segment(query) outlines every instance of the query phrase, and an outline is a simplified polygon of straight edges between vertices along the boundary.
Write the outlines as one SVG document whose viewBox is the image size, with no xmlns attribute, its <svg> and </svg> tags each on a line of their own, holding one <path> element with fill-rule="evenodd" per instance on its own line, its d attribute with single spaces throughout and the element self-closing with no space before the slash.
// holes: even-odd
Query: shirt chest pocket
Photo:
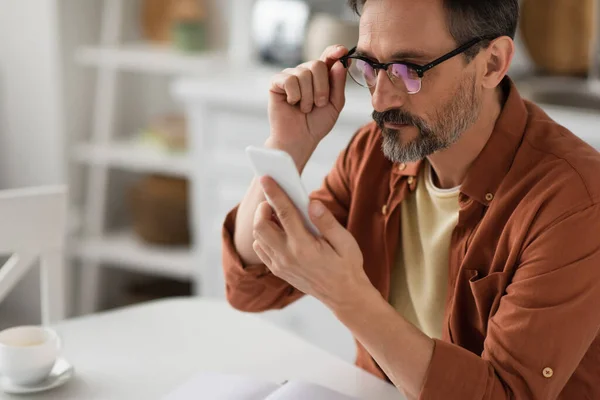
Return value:
<svg viewBox="0 0 600 400">
<path fill-rule="evenodd" d="M 509 273 L 505 272 L 493 272 L 484 277 L 478 270 L 464 270 L 465 276 L 468 280 L 469 287 L 473 297 L 476 315 L 471 316 L 472 322 L 476 324 L 477 329 L 484 335 L 487 330 L 487 325 L 489 320 L 498 310 L 501 298 L 505 293 L 509 278 Z"/>
</svg>

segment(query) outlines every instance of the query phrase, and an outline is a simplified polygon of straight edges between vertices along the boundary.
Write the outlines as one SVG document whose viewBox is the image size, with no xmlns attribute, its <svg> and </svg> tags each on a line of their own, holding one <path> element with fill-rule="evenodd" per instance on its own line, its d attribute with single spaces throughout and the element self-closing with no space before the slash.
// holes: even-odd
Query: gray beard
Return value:
<svg viewBox="0 0 600 400">
<path fill-rule="evenodd" d="M 394 163 L 405 163 L 416 162 L 422 160 L 426 157 L 449 146 L 449 145 L 439 141 L 435 136 L 425 135 L 423 131 L 419 128 L 419 138 L 407 143 L 400 143 L 400 132 L 397 130 L 392 130 L 383 128 L 383 138 L 382 149 L 385 156 Z"/>
<path fill-rule="evenodd" d="M 434 115 L 435 126 L 430 126 L 423 121 L 416 125 L 420 135 L 415 139 L 407 143 L 401 143 L 399 130 L 382 129 L 383 139 L 382 150 L 387 159 L 395 163 L 406 163 L 419 161 L 437 152 L 447 149 L 458 141 L 464 132 L 472 126 L 478 119 L 481 109 L 481 104 L 476 95 L 474 78 L 466 79 L 457 96 L 454 96 L 450 102 Z"/>
</svg>

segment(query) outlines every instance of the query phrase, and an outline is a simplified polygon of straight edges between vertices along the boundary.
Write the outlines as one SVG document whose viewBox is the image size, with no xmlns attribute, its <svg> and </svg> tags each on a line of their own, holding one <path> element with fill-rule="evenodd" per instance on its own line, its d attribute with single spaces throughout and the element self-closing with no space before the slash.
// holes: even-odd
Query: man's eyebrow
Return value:
<svg viewBox="0 0 600 400">
<path fill-rule="evenodd" d="M 407 50 L 405 51 L 399 51 L 393 54 L 391 58 L 392 61 L 404 60 L 408 59 L 419 60 L 427 60 L 431 58 L 430 56 L 421 51 L 415 50 Z M 366 58 L 371 60 L 380 62 L 367 51 L 363 51 L 356 49 L 355 55 Z"/>
</svg>

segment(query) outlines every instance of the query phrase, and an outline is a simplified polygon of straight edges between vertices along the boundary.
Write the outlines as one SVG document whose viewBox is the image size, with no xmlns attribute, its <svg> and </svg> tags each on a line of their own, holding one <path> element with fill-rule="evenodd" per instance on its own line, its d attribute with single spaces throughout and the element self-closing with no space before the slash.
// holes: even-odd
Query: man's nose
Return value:
<svg viewBox="0 0 600 400">
<path fill-rule="evenodd" d="M 379 112 L 383 112 L 390 109 L 398 109 L 404 106 L 408 93 L 397 86 L 393 83 L 385 70 L 379 70 L 378 73 L 375 87 L 371 89 L 372 99 L 372 105 L 375 111 Z"/>
</svg>

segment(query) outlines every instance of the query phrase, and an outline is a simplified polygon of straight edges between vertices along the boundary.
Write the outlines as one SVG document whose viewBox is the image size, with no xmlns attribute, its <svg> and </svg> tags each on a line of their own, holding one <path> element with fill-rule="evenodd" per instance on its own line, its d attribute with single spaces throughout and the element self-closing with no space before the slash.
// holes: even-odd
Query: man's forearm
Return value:
<svg viewBox="0 0 600 400">
<path fill-rule="evenodd" d="M 239 207 L 238 212 L 236 217 L 234 239 L 235 248 L 240 256 L 244 265 L 260 264 L 262 262 L 253 249 L 253 224 L 254 214 L 259 204 L 265 201 L 265 196 L 257 178 L 253 179 L 249 189 Z"/>
<path fill-rule="evenodd" d="M 370 288 L 352 303 L 338 305 L 332 308 L 334 312 L 341 322 L 346 325 L 376 361 L 393 383 L 411 399 L 418 399 L 432 356 L 435 342 L 403 318 L 380 294 L 375 288 Z"/>
</svg>

